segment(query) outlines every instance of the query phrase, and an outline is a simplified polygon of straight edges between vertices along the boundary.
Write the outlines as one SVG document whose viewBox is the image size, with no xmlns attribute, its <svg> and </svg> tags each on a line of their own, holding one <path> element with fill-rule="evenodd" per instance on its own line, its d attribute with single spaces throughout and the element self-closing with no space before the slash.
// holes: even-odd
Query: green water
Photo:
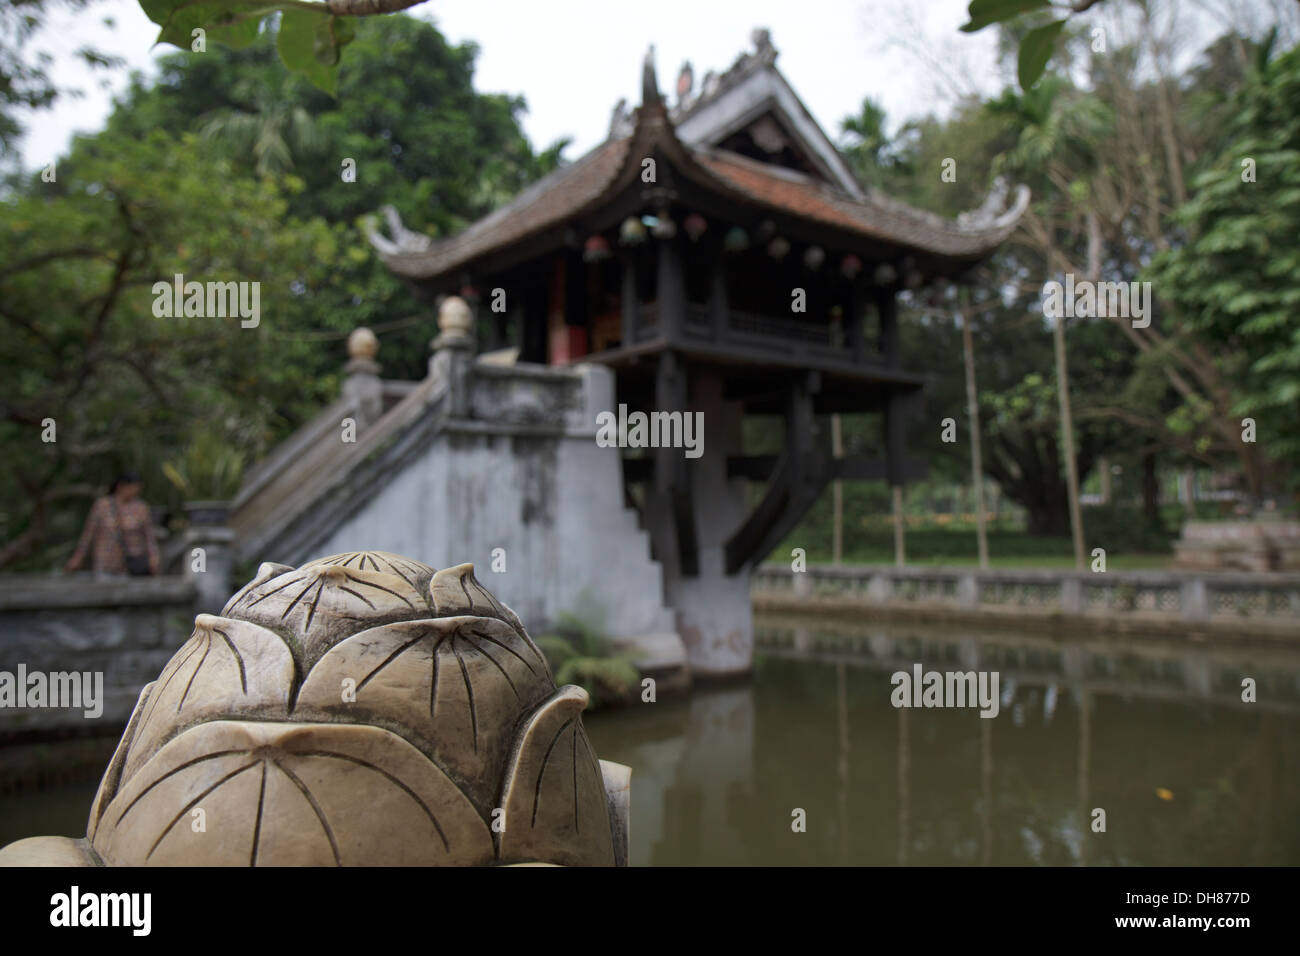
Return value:
<svg viewBox="0 0 1300 956">
<path fill-rule="evenodd" d="M 985 865 L 1300 865 L 1300 649 L 1250 650 L 1233 643 L 1190 645 L 1144 638 L 1065 640 L 1042 635 L 980 634 L 952 627 L 940 631 L 901 626 L 800 628 L 772 619 L 760 622 L 758 655 L 752 681 L 584 718 L 598 755 L 633 766 L 631 852 L 633 865 L 934 864 Z M 969 709 L 895 709 L 890 675 L 916 663 L 928 670 L 997 670 L 1000 681 L 1000 713 L 990 720 Z M 83 835 L 94 782 L 34 793 L 0 796 L 0 843 L 36 834 Z M 1256 680 L 1258 702 L 1241 702 L 1241 678 Z M 1105 811 L 1105 833 L 1090 829 L 1096 807 Z M 794 810 L 803 810 L 804 832 L 793 832 Z"/>
<path fill-rule="evenodd" d="M 695 692 L 688 701 L 651 703 L 585 720 L 598 755 L 633 766 L 631 852 L 633 865 L 907 864 L 912 865 L 1296 865 L 1300 858 L 1300 651 L 1252 651 L 1229 647 L 1170 645 L 1147 639 L 1056 641 L 1046 637 L 972 634 L 901 627 L 798 630 L 769 621 L 760 626 L 760 651 L 752 684 Z M 1000 672 L 1002 699 L 997 717 L 983 720 L 973 709 L 894 709 L 890 674 L 920 661 L 927 669 L 966 670 L 965 660 Z M 1257 680 L 1259 703 L 1241 703 L 1241 676 Z M 1092 832 L 1093 808 L 1105 810 L 1105 832 Z M 805 832 L 793 832 L 795 809 L 804 810 Z"/>
</svg>

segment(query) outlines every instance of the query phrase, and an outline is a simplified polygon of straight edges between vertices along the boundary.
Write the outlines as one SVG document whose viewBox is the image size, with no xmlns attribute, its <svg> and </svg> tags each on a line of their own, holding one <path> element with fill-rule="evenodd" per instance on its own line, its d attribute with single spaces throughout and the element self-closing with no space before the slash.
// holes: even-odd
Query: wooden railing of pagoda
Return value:
<svg viewBox="0 0 1300 956">
<path fill-rule="evenodd" d="M 834 326 L 738 310 L 729 310 L 720 337 L 714 326 L 709 306 L 690 302 L 685 309 L 682 333 L 686 338 L 710 342 L 728 341 L 751 346 L 812 355 L 844 361 L 852 358 L 850 351 L 836 340 Z M 635 341 L 642 342 L 657 338 L 660 334 L 657 302 L 640 304 Z"/>
</svg>

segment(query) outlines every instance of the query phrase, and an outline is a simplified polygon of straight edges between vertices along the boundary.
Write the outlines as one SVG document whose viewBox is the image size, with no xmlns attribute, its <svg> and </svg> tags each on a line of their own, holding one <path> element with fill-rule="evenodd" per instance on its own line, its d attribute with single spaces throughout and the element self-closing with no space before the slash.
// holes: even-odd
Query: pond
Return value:
<svg viewBox="0 0 1300 956">
<path fill-rule="evenodd" d="M 1245 648 L 1236 642 L 1191 644 L 1132 635 L 1120 639 L 1059 637 L 902 625 L 873 626 L 762 618 L 752 681 L 697 689 L 689 697 L 588 715 L 585 720 L 598 755 L 633 766 L 631 856 L 633 865 L 1300 865 L 1300 649 Z M 36 834 L 83 835 L 94 781 L 0 798 L 0 843 Z M 981 719 L 978 708 L 894 708 L 892 673 L 924 670 L 998 672 L 998 716 Z M 1254 680 L 1257 702 L 1242 702 L 1242 678 Z"/>
<path fill-rule="evenodd" d="M 750 684 L 696 690 L 688 700 L 647 704 L 585 719 L 598 755 L 633 766 L 631 857 L 633 865 L 1295 865 L 1300 862 L 1300 651 L 1177 644 L 1136 636 L 1072 639 L 901 626 L 830 625 L 768 618 L 759 620 L 757 665 Z M 1000 673 L 998 716 L 981 719 L 978 709 L 894 708 L 891 675 L 919 664 L 942 671 L 993 670 Z M 1257 703 L 1242 703 L 1242 677 L 1256 681 Z M 1096 809 L 1104 810 L 1104 833 L 1093 830 Z M 795 832 L 796 810 L 803 810 L 804 832 Z"/>
</svg>

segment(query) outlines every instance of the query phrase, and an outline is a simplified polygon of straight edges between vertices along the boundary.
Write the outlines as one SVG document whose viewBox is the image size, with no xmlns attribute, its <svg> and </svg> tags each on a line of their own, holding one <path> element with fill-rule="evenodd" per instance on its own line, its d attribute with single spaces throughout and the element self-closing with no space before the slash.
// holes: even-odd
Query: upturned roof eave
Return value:
<svg viewBox="0 0 1300 956">
<path fill-rule="evenodd" d="M 389 252 L 376 248 L 384 264 L 397 276 L 417 282 L 431 282 L 505 249 L 524 244 L 570 221 L 590 217 L 640 178 L 642 160 L 658 150 L 678 174 L 727 201 L 761 209 L 773 215 L 798 218 L 870 243 L 896 246 L 902 255 L 918 255 L 945 263 L 944 272 L 961 273 L 994 253 L 1015 229 L 1028 201 L 1023 191 L 1014 206 L 986 226 L 967 229 L 896 200 L 885 202 L 874 196 L 859 199 L 823 183 L 809 184 L 821 200 L 833 204 L 852 221 L 828 222 L 753 195 L 707 167 L 695 154 L 715 157 L 720 151 L 684 145 L 677 137 L 663 101 L 657 98 L 640 106 L 632 133 L 620 140 L 607 140 L 570 165 L 541 179 L 509 203 L 456 234 L 433 242 L 427 249 L 409 252 Z M 556 188 L 582 174 L 584 165 L 597 165 L 605 151 L 619 148 L 626 143 L 618 163 L 588 198 L 564 207 L 501 241 L 477 245 L 475 239 L 512 215 L 523 213 Z M 900 236 L 871 223 L 873 218 L 887 215 L 906 218 L 922 236 Z M 780 174 L 759 170 L 760 174 L 775 178 Z M 461 247 L 468 247 L 462 255 L 456 252 Z"/>
</svg>

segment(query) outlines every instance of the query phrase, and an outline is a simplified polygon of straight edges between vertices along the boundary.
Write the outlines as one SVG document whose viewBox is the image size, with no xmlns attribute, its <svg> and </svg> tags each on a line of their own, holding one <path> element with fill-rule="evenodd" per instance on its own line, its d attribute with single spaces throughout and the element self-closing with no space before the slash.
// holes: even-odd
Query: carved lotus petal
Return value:
<svg viewBox="0 0 1300 956">
<path fill-rule="evenodd" d="M 359 630 L 385 623 L 429 617 L 431 610 L 422 590 L 405 577 L 381 571 L 324 563 L 314 563 L 298 569 L 274 576 L 255 588 L 246 589 L 239 600 L 226 606 L 228 616 L 262 625 L 283 634 L 301 649 L 305 664 L 309 665 L 334 644 Z"/>
<path fill-rule="evenodd" d="M 519 632 L 530 643 L 522 623 L 516 614 L 500 602 L 478 582 L 474 574 L 474 564 L 466 563 L 436 572 L 429 583 L 429 600 L 437 615 L 443 617 L 470 615 L 495 618 L 508 624 Z"/>
<path fill-rule="evenodd" d="M 615 862 L 610 799 L 580 717 L 588 695 L 572 685 L 557 690 L 547 662 L 516 616 L 477 581 L 468 563 L 440 571 L 397 555 L 366 551 L 330 556 L 296 569 L 269 563 L 227 603 L 222 616 L 199 615 L 193 635 L 142 693 L 92 805 L 88 826 L 89 848 L 109 865 L 445 865 L 532 862 L 606 866 Z M 495 837 L 490 825 L 499 807 L 506 811 L 505 830 Z"/>
<path fill-rule="evenodd" d="M 600 766 L 579 718 L 589 699 L 585 690 L 570 685 L 561 688 L 529 718 L 521 733 L 513 759 L 505 779 L 502 802 L 505 812 L 505 828 L 500 840 L 500 860 L 505 863 L 543 860 L 567 865 L 612 866 L 615 862 L 608 798 Z"/>
<path fill-rule="evenodd" d="M 363 571 L 370 570 L 405 578 L 414 590 L 423 592 L 437 571 L 432 567 L 401 555 L 383 551 L 352 551 L 316 559 L 302 566 L 305 568 L 326 565 L 353 568 Z"/>
<path fill-rule="evenodd" d="M 103 810 L 117 792 L 124 768 L 128 751 L 131 743 L 137 731 L 141 716 L 158 682 L 154 681 L 146 685 L 142 690 L 126 727 L 99 785 L 91 807 L 87 832 L 88 837 L 93 840 Z"/>
<path fill-rule="evenodd" d="M 258 625 L 201 613 L 196 619 L 194 633 L 163 669 L 141 714 L 125 756 L 123 772 L 128 778 L 168 740 L 184 728 L 205 720 L 233 716 L 285 719 L 294 675 L 294 662 L 289 649 L 279 635 Z"/>
<path fill-rule="evenodd" d="M 399 724 L 402 733 L 452 773 L 486 816 L 496 805 L 497 784 L 520 719 L 549 697 L 555 688 L 543 655 L 508 624 L 491 618 L 464 616 L 395 623 L 364 631 L 335 645 L 315 664 L 305 680 L 295 707 L 295 718 L 321 720 Z"/>
<path fill-rule="evenodd" d="M 347 865 L 482 865 L 493 861 L 494 849 L 489 827 L 452 781 L 413 746 L 387 730 L 370 726 L 215 721 L 192 728 L 168 743 L 129 780 L 105 810 L 92 846 L 109 865 L 251 865 L 274 866 Z M 195 810 L 202 810 L 202 827 L 197 826 Z"/>
</svg>

